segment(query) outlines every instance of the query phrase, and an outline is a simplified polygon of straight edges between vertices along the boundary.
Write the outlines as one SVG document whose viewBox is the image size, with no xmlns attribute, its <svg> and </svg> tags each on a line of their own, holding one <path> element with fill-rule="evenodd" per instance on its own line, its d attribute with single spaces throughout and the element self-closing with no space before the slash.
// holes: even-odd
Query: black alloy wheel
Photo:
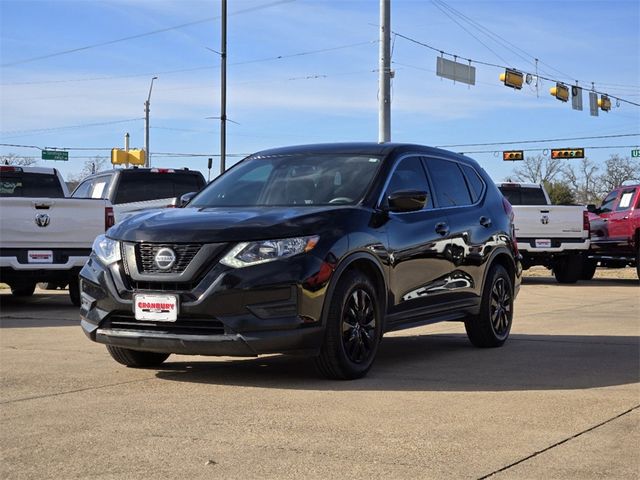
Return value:
<svg viewBox="0 0 640 480">
<path fill-rule="evenodd" d="M 508 286 L 504 277 L 498 277 L 494 283 L 491 292 L 491 299 L 490 304 L 491 314 L 490 312 L 492 326 L 495 333 L 498 338 L 505 338 L 509 331 L 511 324 L 513 299 L 511 294 L 511 290 Z"/>
<path fill-rule="evenodd" d="M 513 279 L 502 265 L 494 264 L 490 269 L 485 280 L 479 314 L 465 320 L 465 328 L 469 339 L 475 347 L 489 348 L 502 346 L 509 336 L 512 325 L 514 296 Z"/>
<path fill-rule="evenodd" d="M 345 306 L 342 319 L 342 344 L 348 358 L 354 363 L 359 364 L 368 360 L 375 346 L 376 324 L 375 307 L 372 299 L 368 292 L 362 288 L 357 288 L 349 297 Z"/>
<path fill-rule="evenodd" d="M 324 341 L 319 354 L 314 361 L 319 372 L 327 378 L 347 380 L 363 377 L 371 367 L 375 358 L 382 335 L 382 307 L 377 295 L 377 291 L 371 279 L 360 271 L 352 270 L 344 273 L 339 280 L 330 298 L 326 320 Z"/>
</svg>

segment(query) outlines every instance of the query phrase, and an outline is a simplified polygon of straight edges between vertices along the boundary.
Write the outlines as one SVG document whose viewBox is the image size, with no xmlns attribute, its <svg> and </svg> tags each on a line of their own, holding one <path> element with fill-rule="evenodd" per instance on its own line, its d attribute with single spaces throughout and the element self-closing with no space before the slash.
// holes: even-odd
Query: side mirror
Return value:
<svg viewBox="0 0 640 480">
<path fill-rule="evenodd" d="M 388 200 L 389 211 L 394 212 L 407 212 L 418 211 L 424 208 L 426 204 L 428 196 L 427 192 L 411 190 L 412 191 L 400 191 L 394 192 L 388 196 L 387 200 Z"/>
<path fill-rule="evenodd" d="M 597 214 L 598 213 L 598 209 L 595 204 L 588 204 L 587 207 L 587 211 L 591 213 Z"/>
<path fill-rule="evenodd" d="M 182 208 L 186 206 L 193 198 L 197 193 L 198 192 L 188 192 L 179 197 L 179 201 L 177 203 L 178 208 Z"/>
</svg>

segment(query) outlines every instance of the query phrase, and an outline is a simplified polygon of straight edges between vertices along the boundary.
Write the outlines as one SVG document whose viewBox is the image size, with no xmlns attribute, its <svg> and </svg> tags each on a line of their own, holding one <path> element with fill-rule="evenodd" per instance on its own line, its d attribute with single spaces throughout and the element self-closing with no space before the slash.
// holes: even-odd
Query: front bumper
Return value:
<svg viewBox="0 0 640 480">
<path fill-rule="evenodd" d="M 323 261 L 306 255 L 277 262 L 235 270 L 217 264 L 185 290 L 165 288 L 168 284 L 136 284 L 144 290 L 134 289 L 124 273 L 121 265 L 116 264 L 106 267 L 92 256 L 81 272 L 81 325 L 85 334 L 95 342 L 137 350 L 195 355 L 252 356 L 269 353 L 314 354 L 318 352 L 323 340 L 322 309 L 329 278 L 325 275 L 319 282 L 317 275 L 322 269 Z M 159 322 L 137 321 L 134 316 L 133 297 L 135 293 L 178 294 L 180 302 L 177 322 Z"/>
</svg>

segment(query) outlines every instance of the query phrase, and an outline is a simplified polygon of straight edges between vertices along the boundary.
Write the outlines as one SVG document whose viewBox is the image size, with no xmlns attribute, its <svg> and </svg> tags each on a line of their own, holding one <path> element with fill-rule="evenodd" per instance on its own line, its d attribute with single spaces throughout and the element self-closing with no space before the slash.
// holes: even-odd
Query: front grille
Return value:
<svg viewBox="0 0 640 480">
<path fill-rule="evenodd" d="M 135 246 L 135 251 L 138 268 L 140 273 L 147 274 L 157 274 L 182 273 L 188 266 L 203 245 L 199 244 L 161 244 L 137 243 Z M 158 251 L 163 248 L 169 248 L 175 253 L 176 257 L 175 261 L 170 269 L 160 269 L 155 262 L 155 258 Z"/>
<path fill-rule="evenodd" d="M 164 333 L 180 335 L 222 335 L 225 333 L 224 324 L 216 319 L 210 319 L 178 318 L 177 322 L 161 322 L 139 321 L 132 316 L 118 315 L 113 315 L 102 323 L 101 328 L 119 330 L 145 332 Z"/>
</svg>

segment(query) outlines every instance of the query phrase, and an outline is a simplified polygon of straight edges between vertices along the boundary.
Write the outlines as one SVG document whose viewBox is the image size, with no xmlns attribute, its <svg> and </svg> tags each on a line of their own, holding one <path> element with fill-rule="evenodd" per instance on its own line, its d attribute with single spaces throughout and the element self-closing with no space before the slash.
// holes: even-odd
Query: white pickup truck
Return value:
<svg viewBox="0 0 640 480">
<path fill-rule="evenodd" d="M 31 296 L 37 282 L 68 284 L 71 302 L 79 306 L 78 273 L 90 255 L 93 242 L 96 236 L 106 231 L 114 222 L 113 210 L 108 200 L 73 199 L 68 197 L 68 190 L 59 172 L 52 168 L 0 166 L 0 282 L 8 284 L 14 296 Z"/>
<path fill-rule="evenodd" d="M 524 270 L 535 265 L 542 265 L 552 270 L 557 281 L 561 283 L 574 283 L 581 278 L 583 261 L 590 247 L 589 224 L 588 212 L 585 206 L 573 205 L 552 205 L 546 190 L 539 184 L 509 182 L 496 184 L 500 190 L 513 207 L 516 238 L 521 257 Z"/>
</svg>

